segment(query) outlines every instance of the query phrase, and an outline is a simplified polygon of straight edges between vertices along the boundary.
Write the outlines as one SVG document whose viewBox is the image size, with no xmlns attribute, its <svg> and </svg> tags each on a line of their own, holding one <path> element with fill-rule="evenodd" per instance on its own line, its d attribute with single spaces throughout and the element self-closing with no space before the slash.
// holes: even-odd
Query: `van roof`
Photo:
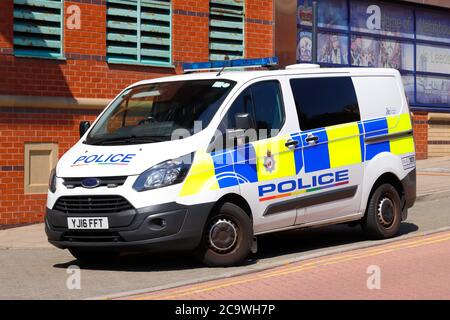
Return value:
<svg viewBox="0 0 450 320">
<path fill-rule="evenodd" d="M 396 69 L 384 68 L 306 68 L 305 69 L 299 68 L 290 69 L 268 70 L 240 71 L 230 70 L 226 69 L 217 77 L 218 71 L 212 72 L 198 72 L 164 77 L 140 81 L 130 86 L 131 87 L 153 83 L 161 82 L 174 81 L 199 80 L 210 79 L 217 79 L 232 80 L 240 83 L 244 83 L 250 80 L 263 77 L 299 75 L 343 75 L 345 74 L 351 76 L 396 76 L 400 74 Z"/>
</svg>

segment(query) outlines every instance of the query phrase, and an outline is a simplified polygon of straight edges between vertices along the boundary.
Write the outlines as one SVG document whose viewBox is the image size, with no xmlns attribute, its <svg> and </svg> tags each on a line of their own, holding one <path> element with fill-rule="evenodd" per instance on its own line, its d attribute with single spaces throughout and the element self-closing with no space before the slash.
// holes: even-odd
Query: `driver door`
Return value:
<svg viewBox="0 0 450 320">
<path fill-rule="evenodd" d="M 242 196 L 249 204 L 253 214 L 253 220 L 255 233 L 288 227 L 294 225 L 296 217 L 296 209 L 284 203 L 296 197 L 296 196 L 278 189 L 278 184 L 296 178 L 296 166 L 300 153 L 294 152 L 298 147 L 299 140 L 292 139 L 291 135 L 299 131 L 295 113 L 291 115 L 284 107 L 283 84 L 278 80 L 264 80 L 250 85 L 239 94 L 224 117 L 219 129 L 223 133 L 231 132 L 235 133 L 240 130 L 245 129 L 245 136 L 234 138 L 234 144 L 230 147 L 225 147 L 224 151 L 233 162 L 233 170 Z M 250 128 L 238 128 L 239 118 L 243 115 L 248 115 L 250 119 Z"/>
</svg>

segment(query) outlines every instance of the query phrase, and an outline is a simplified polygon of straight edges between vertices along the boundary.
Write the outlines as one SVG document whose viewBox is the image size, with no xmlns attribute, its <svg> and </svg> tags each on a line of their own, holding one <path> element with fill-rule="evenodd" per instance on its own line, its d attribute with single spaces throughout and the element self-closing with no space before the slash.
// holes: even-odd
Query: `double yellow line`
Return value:
<svg viewBox="0 0 450 320">
<path fill-rule="evenodd" d="M 131 298 L 131 300 L 157 300 L 174 299 L 193 294 L 197 294 L 235 285 L 238 285 L 255 281 L 289 274 L 298 272 L 302 272 L 324 266 L 331 265 L 382 254 L 409 248 L 413 248 L 422 246 L 446 241 L 450 240 L 450 232 L 427 237 L 416 240 L 412 239 L 403 241 L 400 243 L 389 245 L 384 245 L 380 248 L 371 249 L 360 252 L 348 253 L 330 257 L 311 262 L 307 262 L 300 265 L 287 265 L 284 267 L 279 267 L 272 271 L 259 273 L 252 275 L 237 276 L 241 279 L 226 279 L 218 284 L 217 281 L 202 284 L 185 288 L 180 288 L 164 294 L 155 295 L 152 293 L 142 296 Z"/>
</svg>

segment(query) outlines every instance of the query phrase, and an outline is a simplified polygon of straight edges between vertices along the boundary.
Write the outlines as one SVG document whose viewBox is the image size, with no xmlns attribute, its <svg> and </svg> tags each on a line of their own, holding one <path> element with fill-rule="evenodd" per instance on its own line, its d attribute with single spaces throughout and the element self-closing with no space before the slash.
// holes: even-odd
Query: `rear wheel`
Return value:
<svg viewBox="0 0 450 320">
<path fill-rule="evenodd" d="M 95 251 L 77 248 L 70 248 L 69 251 L 76 259 L 83 263 L 93 263 L 98 264 L 100 263 L 111 262 L 115 260 L 119 257 L 119 253 L 113 252 Z"/>
<path fill-rule="evenodd" d="M 396 189 L 391 184 L 382 184 L 372 193 L 366 213 L 365 217 L 362 224 L 364 230 L 368 237 L 372 239 L 382 239 L 395 236 L 399 231 L 401 220 L 401 199 Z"/>
<path fill-rule="evenodd" d="M 247 257 L 250 251 L 253 237 L 253 229 L 251 221 L 247 213 L 238 206 L 231 203 L 224 203 L 218 211 L 209 218 L 206 224 L 201 243 L 196 252 L 198 257 L 207 265 L 213 267 L 225 267 L 237 265 Z"/>
</svg>

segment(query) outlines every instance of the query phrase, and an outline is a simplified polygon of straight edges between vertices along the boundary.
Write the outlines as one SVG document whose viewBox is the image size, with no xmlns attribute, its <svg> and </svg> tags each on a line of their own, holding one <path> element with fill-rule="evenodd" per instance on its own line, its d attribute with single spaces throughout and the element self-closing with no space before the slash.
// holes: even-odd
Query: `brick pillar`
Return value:
<svg viewBox="0 0 450 320">
<path fill-rule="evenodd" d="M 245 3 L 246 6 L 245 11 L 245 58 L 252 58 L 269 57 L 274 55 L 273 34 L 274 29 L 273 28 L 273 1 L 269 0 L 246 0 Z"/>
<path fill-rule="evenodd" d="M 64 14 L 65 18 L 64 29 L 64 52 L 67 58 L 78 58 L 82 55 L 87 56 L 85 55 L 93 56 L 97 58 L 106 56 L 106 5 L 99 5 L 76 2 L 64 1 Z M 70 7 L 74 8 L 78 7 L 79 9 L 81 22 L 80 29 L 68 29 L 68 22 L 74 14 L 72 10 L 68 11 Z"/>
<path fill-rule="evenodd" d="M 415 112 L 413 115 L 413 123 L 414 135 L 416 150 L 416 155 L 417 159 L 428 159 L 428 113 L 420 112 Z"/>
<path fill-rule="evenodd" d="M 199 0 L 195 1 L 179 0 L 173 0 L 172 5 L 173 14 L 172 21 L 172 50 L 173 64 L 177 67 L 177 71 L 182 72 L 180 67 L 183 62 L 209 61 L 209 0 Z"/>
<path fill-rule="evenodd" d="M 13 0 L 2 0 L 0 3 L 0 55 L 5 54 L 13 54 Z"/>
</svg>

